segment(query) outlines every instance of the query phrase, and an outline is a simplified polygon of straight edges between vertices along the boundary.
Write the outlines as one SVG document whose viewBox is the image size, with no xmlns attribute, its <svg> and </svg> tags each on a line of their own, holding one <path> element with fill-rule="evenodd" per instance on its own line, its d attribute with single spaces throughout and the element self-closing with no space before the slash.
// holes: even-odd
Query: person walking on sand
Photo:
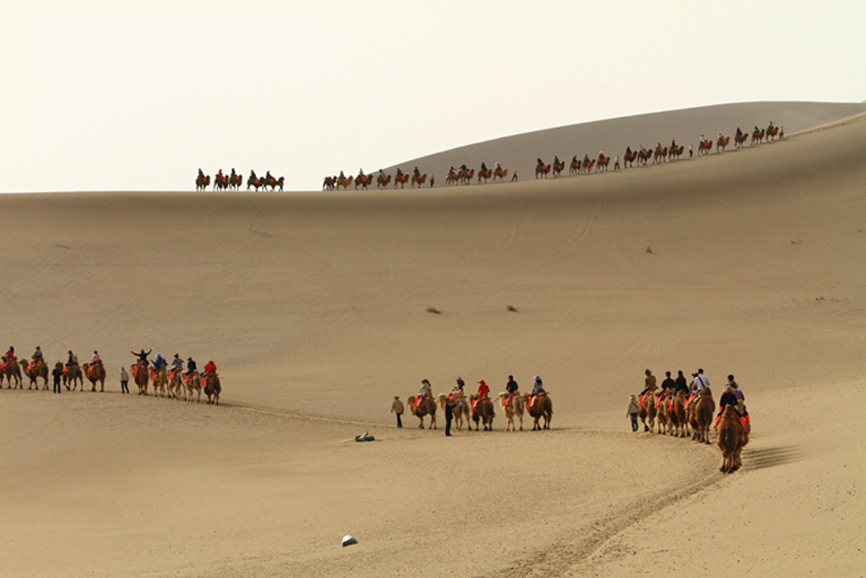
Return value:
<svg viewBox="0 0 866 578">
<path fill-rule="evenodd" d="M 445 419 L 446 423 L 445 432 L 445 436 L 452 437 L 452 434 L 450 433 L 453 416 L 453 409 L 456 405 L 456 401 L 457 400 L 450 396 L 446 400 L 444 405 Z"/>
<path fill-rule="evenodd" d="M 518 181 L 518 177 L 517 170 L 515 169 L 512 177 L 511 182 L 515 182 Z"/>
<path fill-rule="evenodd" d="M 397 424 L 397 428 L 402 428 L 402 424 L 401 417 L 404 412 L 404 404 L 400 401 L 399 396 L 394 396 L 394 400 L 392 404 L 391 412 L 396 414 Z"/>
<path fill-rule="evenodd" d="M 53 392 L 57 394 L 61 394 L 61 379 L 63 375 L 64 371 L 64 367 L 61 362 L 57 362 L 53 371 L 52 370 L 53 382 Z"/>
<path fill-rule="evenodd" d="M 435 177 L 434 173 L 431 172 L 430 175 L 430 188 L 433 188 L 434 186 L 435 181 Z"/>
<path fill-rule="evenodd" d="M 129 393 L 128 384 L 129 379 L 129 375 L 125 367 L 126 366 L 121 366 L 120 373 L 120 378 L 122 393 Z"/>
<path fill-rule="evenodd" d="M 633 394 L 630 397 L 630 399 L 627 411 L 627 416 L 630 417 L 632 430 L 634 432 L 638 432 L 638 420 L 639 408 L 637 396 Z"/>
</svg>

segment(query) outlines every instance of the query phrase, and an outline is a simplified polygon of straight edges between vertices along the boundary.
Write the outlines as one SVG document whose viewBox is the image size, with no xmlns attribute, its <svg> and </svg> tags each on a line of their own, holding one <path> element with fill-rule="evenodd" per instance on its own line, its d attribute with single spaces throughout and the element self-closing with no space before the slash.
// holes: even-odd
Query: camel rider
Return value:
<svg viewBox="0 0 866 578">
<path fill-rule="evenodd" d="M 627 145 L 626 154 L 625 152 L 626 157 L 631 156 L 632 154 L 632 152 L 629 145 L 628 147 Z"/>
<path fill-rule="evenodd" d="M 216 375 L 217 371 L 217 368 L 215 364 L 212 360 L 209 360 L 207 364 L 205 364 L 204 369 L 204 376 L 207 377 Z"/>
<path fill-rule="evenodd" d="M 422 386 L 419 392 L 419 396 L 422 400 L 427 397 L 432 396 L 431 385 L 427 379 L 422 379 Z"/>
<path fill-rule="evenodd" d="M 743 134 L 740 127 L 737 127 L 736 131 L 736 135 L 739 137 Z"/>
<path fill-rule="evenodd" d="M 235 168 L 233 168 L 231 169 L 231 173 L 230 177 L 232 178 L 234 178 L 236 177 L 236 173 Z"/>
<path fill-rule="evenodd" d="M 543 382 L 539 375 L 534 376 L 534 384 L 533 389 L 532 396 L 536 396 L 546 394 L 546 392 L 543 387 Z"/>
<path fill-rule="evenodd" d="M 67 367 L 78 366 L 79 364 L 78 358 L 76 354 L 74 354 L 72 350 L 68 350 L 68 358 L 67 362 L 65 366 Z"/>
<path fill-rule="evenodd" d="M 642 402 L 644 396 L 649 392 L 654 390 L 657 388 L 657 384 L 656 377 L 652 375 L 651 370 L 647 369 L 645 371 L 646 378 L 645 379 L 645 389 L 641 393 L 639 397 Z"/>
<path fill-rule="evenodd" d="M 479 386 L 476 398 L 478 400 L 482 399 L 487 398 L 490 390 L 485 381 L 483 379 L 478 382 Z"/>
<path fill-rule="evenodd" d="M 588 153 L 585 153 L 584 159 L 584 163 L 585 165 L 589 165 L 590 161 L 589 156 L 588 158 Z"/>
<path fill-rule="evenodd" d="M 418 176 L 420 175 L 420 172 L 417 166 L 415 166 L 413 170 L 413 175 L 417 177 Z"/>
<path fill-rule="evenodd" d="M 513 375 L 509 375 L 509 380 L 506 386 L 506 390 L 509 395 L 505 401 L 506 405 L 510 404 L 512 400 L 519 390 L 519 386 L 515 380 L 514 381 Z"/>
<path fill-rule="evenodd" d="M 703 369 L 699 368 L 697 373 L 693 374 L 693 379 L 690 385 L 691 392 L 698 393 L 706 387 L 709 386 L 709 381 L 707 377 L 703 373 Z"/>
<path fill-rule="evenodd" d="M 544 166 L 542 159 L 538 158 L 537 159 L 537 164 L 540 166 Z"/>
<path fill-rule="evenodd" d="M 677 147 L 675 139 L 672 139 L 671 145 L 671 149 L 676 149 L 679 147 Z"/>
<path fill-rule="evenodd" d="M 15 357 L 15 351 L 13 346 L 10 346 L 9 350 L 4 354 L 3 358 L 3 362 L 7 362 L 9 361 Z"/>
<path fill-rule="evenodd" d="M 341 180 L 345 180 L 346 177 L 345 176 L 343 171 L 341 169 L 339 177 Z"/>
<path fill-rule="evenodd" d="M 182 372 L 183 368 L 183 360 L 180 358 L 178 353 L 175 353 L 173 359 L 171 363 L 171 372 L 172 376 L 178 372 Z"/>
<path fill-rule="evenodd" d="M 258 181 L 259 180 L 254 170 L 251 169 L 250 178 L 251 179 L 254 181 Z M 341 174 L 342 176 L 342 173 Z"/>
<path fill-rule="evenodd" d="M 398 178 L 403 176 L 403 173 L 401 168 L 397 168 L 396 173 L 396 174 Z"/>
<path fill-rule="evenodd" d="M 188 377 L 194 372 L 197 370 L 197 364 L 191 357 L 187 359 L 187 372 L 184 374 Z"/>
<path fill-rule="evenodd" d="M 360 179 L 366 176 L 365 175 L 363 169 L 359 169 L 359 179 Z"/>
<path fill-rule="evenodd" d="M 32 359 L 36 362 L 43 360 L 43 353 L 40 346 L 37 346 L 35 351 L 33 355 L 32 354 Z"/>
<path fill-rule="evenodd" d="M 686 379 L 683 374 L 682 370 L 678 370 L 678 375 L 675 381 L 675 394 L 682 390 L 687 397 L 689 393 L 689 388 Z"/>
<path fill-rule="evenodd" d="M 273 180 L 274 178 L 271 174 L 269 170 L 267 172 L 266 170 L 266 175 L 265 179 L 268 181 Z"/>
<path fill-rule="evenodd" d="M 758 126 L 759 125 L 754 125 L 754 131 L 757 132 L 761 132 Z"/>
<path fill-rule="evenodd" d="M 481 171 L 482 173 L 486 173 L 487 171 L 487 167 L 485 162 L 482 162 L 481 165 Z"/>
<path fill-rule="evenodd" d="M 218 180 L 223 180 L 225 179 L 222 169 L 220 168 L 217 175 Z"/>
<path fill-rule="evenodd" d="M 144 349 L 141 349 L 139 353 L 131 352 L 131 354 L 138 358 L 138 365 L 142 365 L 146 366 L 148 362 L 148 356 L 153 352 L 152 348 L 147 352 L 145 353 Z"/>
<path fill-rule="evenodd" d="M 501 166 L 499 162 L 495 162 L 495 170 L 499 171 L 500 169 L 501 171 Z"/>
<path fill-rule="evenodd" d="M 199 168 L 198 171 L 198 177 L 202 179 L 205 177 L 205 176 L 201 168 Z"/>
<path fill-rule="evenodd" d="M 461 395 L 463 394 L 464 390 L 465 383 L 463 379 L 459 376 L 456 380 L 457 387 L 460 389 Z"/>
<path fill-rule="evenodd" d="M 101 359 L 98 353 L 98 351 L 94 350 L 93 353 L 91 361 L 91 365 L 101 365 Z"/>
<path fill-rule="evenodd" d="M 732 388 L 735 395 L 737 399 L 737 411 L 740 416 L 748 416 L 748 413 L 744 405 L 744 394 L 735 380 L 733 375 L 728 375 L 728 385 Z"/>
<path fill-rule="evenodd" d="M 468 169 L 465 163 L 461 165 L 461 171 L 468 171 Z"/>
<path fill-rule="evenodd" d="M 598 154 L 598 159 L 604 159 L 605 157 L 604 152 L 600 150 Z"/>
<path fill-rule="evenodd" d="M 156 358 L 152 363 L 154 372 L 158 372 L 161 369 L 167 367 L 167 361 L 162 357 L 160 353 L 157 353 Z"/>
</svg>

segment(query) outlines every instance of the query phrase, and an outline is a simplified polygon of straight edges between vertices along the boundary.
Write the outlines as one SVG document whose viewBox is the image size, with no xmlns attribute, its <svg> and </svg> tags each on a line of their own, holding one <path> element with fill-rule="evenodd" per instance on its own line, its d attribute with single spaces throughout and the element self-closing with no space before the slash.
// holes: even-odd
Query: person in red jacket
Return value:
<svg viewBox="0 0 866 578">
<path fill-rule="evenodd" d="M 482 399 L 488 396 L 490 389 L 487 385 L 483 379 L 478 382 L 479 384 L 477 399 Z"/>
<path fill-rule="evenodd" d="M 217 368 L 215 364 L 212 360 L 209 360 L 207 364 L 204 367 L 204 372 L 205 376 L 215 375 L 217 371 Z"/>
</svg>

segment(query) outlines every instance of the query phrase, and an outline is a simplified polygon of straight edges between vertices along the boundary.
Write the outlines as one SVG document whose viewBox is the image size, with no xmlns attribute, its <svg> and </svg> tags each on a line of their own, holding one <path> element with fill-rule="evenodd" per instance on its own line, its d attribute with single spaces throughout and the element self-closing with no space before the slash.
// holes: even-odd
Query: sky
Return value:
<svg viewBox="0 0 866 578">
<path fill-rule="evenodd" d="M 435 152 L 524 132 L 622 116 L 725 103 L 780 100 L 796 101 L 861 102 L 866 98 L 866 3 L 858 0 L 691 1 L 329 0 L 86 1 L 0 0 L 0 192 L 193 190 L 198 168 L 211 175 L 219 169 L 285 176 L 287 190 L 320 190 L 325 175 L 373 171 Z"/>
</svg>

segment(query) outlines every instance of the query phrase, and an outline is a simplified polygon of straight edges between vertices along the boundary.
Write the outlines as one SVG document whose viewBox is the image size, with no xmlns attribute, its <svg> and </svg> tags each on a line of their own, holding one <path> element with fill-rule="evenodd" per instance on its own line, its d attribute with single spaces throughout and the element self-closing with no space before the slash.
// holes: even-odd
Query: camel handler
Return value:
<svg viewBox="0 0 866 578">
<path fill-rule="evenodd" d="M 396 414 L 397 424 L 397 428 L 402 428 L 402 424 L 401 417 L 404 412 L 404 404 L 400 400 L 399 396 L 394 396 L 394 400 L 392 404 L 391 412 Z"/>
<path fill-rule="evenodd" d="M 129 375 L 126 370 L 125 366 L 121 366 L 120 371 L 121 393 L 129 393 L 128 385 L 129 379 Z"/>
<path fill-rule="evenodd" d="M 627 411 L 627 416 L 630 417 L 632 430 L 634 432 L 638 432 L 638 422 L 639 406 L 636 394 L 631 394 L 630 399 Z"/>
</svg>

